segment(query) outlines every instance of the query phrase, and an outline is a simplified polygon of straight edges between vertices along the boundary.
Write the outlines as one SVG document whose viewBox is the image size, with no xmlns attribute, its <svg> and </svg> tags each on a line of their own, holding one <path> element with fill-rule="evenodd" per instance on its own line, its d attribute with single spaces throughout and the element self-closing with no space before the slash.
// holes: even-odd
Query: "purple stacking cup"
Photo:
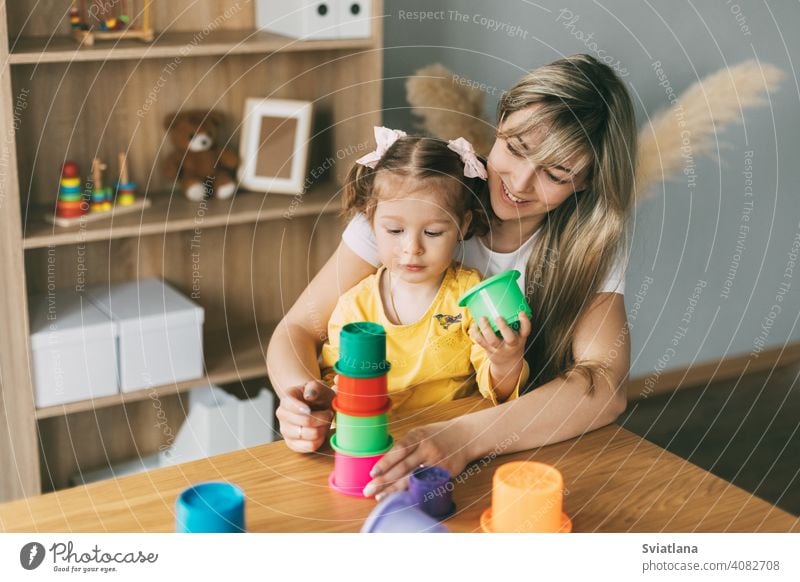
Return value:
<svg viewBox="0 0 800 582">
<path fill-rule="evenodd" d="M 428 515 L 438 520 L 446 519 L 454 513 L 455 507 L 452 497 L 452 491 L 453 487 L 450 474 L 446 469 L 438 466 L 423 467 L 416 468 L 409 478 L 409 494 L 412 500 Z"/>
<path fill-rule="evenodd" d="M 411 498 L 410 494 L 406 491 L 402 491 L 391 494 L 381 501 L 370 514 L 361 529 L 361 533 L 449 533 L 448 528 L 422 511 Z"/>
</svg>

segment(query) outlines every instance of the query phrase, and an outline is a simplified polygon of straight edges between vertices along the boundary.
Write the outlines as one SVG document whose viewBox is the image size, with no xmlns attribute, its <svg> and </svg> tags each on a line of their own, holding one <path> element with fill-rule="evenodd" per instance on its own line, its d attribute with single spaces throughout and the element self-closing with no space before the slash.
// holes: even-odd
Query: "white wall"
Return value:
<svg viewBox="0 0 800 582">
<path fill-rule="evenodd" d="M 696 184 L 692 188 L 686 179 L 667 184 L 653 199 L 640 204 L 634 216 L 634 237 L 626 297 L 634 347 L 632 374 L 658 380 L 660 371 L 751 352 L 761 339 L 765 349 L 800 340 L 800 261 L 792 273 L 789 253 L 800 241 L 800 200 L 796 187 L 800 181 L 800 108 L 800 89 L 793 72 L 793 61 L 800 65 L 800 8 L 797 4 L 748 2 L 678 3 L 661 0 L 639 3 L 609 0 L 600 6 L 588 0 L 542 6 L 519 0 L 496 2 L 472 0 L 386 0 L 385 119 L 388 126 L 411 128 L 404 91 L 405 77 L 428 63 L 440 61 L 458 74 L 498 89 L 487 91 L 487 112 L 492 119 L 499 94 L 529 69 L 573 53 L 601 50 L 618 62 L 634 99 L 640 123 L 655 111 L 669 104 L 652 65 L 660 60 L 671 85 L 679 94 L 696 80 L 719 69 L 753 58 L 778 66 L 788 73 L 782 87 L 768 106 L 746 112 L 740 124 L 719 134 L 720 162 L 701 160 L 696 163 Z M 752 150 L 752 198 L 745 197 L 745 154 Z M 687 326 L 685 315 L 691 304 L 690 297 L 700 281 L 705 282 Z M 409 17 L 408 12 L 419 10 L 444 11 L 423 22 Z M 641 301 L 635 300 L 636 292 L 652 279 Z M 743 217 L 746 201 L 753 201 L 748 223 Z M 782 311 L 772 321 L 770 315 L 776 303 Z M 739 240 L 741 225 L 750 227 L 743 240 Z M 578 35 L 591 36 L 591 48 Z M 775 300 L 783 284 L 783 302 Z M 737 243 L 742 259 L 736 264 Z M 729 295 L 722 296 L 729 278 Z"/>
</svg>

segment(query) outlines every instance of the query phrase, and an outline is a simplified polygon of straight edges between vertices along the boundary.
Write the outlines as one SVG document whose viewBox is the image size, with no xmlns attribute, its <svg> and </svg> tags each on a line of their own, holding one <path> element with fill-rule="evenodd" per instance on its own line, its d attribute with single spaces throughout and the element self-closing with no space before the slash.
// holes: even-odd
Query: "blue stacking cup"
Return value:
<svg viewBox="0 0 800 582">
<path fill-rule="evenodd" d="M 244 492 L 237 486 L 232 484 L 219 482 L 207 482 L 194 485 L 184 490 L 179 496 L 176 502 L 176 532 L 181 533 L 245 533 L 244 503 L 245 499 Z"/>
</svg>

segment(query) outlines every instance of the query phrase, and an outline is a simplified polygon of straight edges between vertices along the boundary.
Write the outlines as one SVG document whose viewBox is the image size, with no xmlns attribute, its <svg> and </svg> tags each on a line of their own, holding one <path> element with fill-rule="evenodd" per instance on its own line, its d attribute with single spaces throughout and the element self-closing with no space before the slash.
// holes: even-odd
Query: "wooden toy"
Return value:
<svg viewBox="0 0 800 582">
<path fill-rule="evenodd" d="M 119 179 L 116 185 L 116 204 L 111 186 L 105 186 L 103 182 L 103 173 L 108 166 L 98 158 L 94 159 L 91 167 L 92 181 L 91 192 L 84 193 L 81 182 L 79 168 L 75 162 L 69 161 L 65 162 L 62 168 L 58 199 L 55 214 L 49 213 L 44 216 L 45 220 L 57 226 L 67 227 L 150 207 L 151 203 L 149 199 L 136 200 L 136 184 L 130 180 L 126 154 L 119 152 Z"/>
<path fill-rule="evenodd" d="M 91 203 L 90 212 L 101 212 L 111 210 L 111 189 L 102 185 L 102 172 L 107 169 L 107 165 L 103 163 L 99 158 L 94 158 L 92 165 L 93 189 L 91 195 Z"/>
<path fill-rule="evenodd" d="M 118 153 L 119 167 L 119 179 L 116 186 L 117 194 L 116 200 L 118 205 L 125 206 L 131 206 L 135 201 L 135 196 L 136 184 L 130 181 L 128 171 L 126 154 L 123 152 Z"/>
<path fill-rule="evenodd" d="M 109 2 L 105 0 L 88 0 L 90 5 L 87 9 L 87 0 L 73 0 L 72 6 L 70 10 L 70 24 L 72 29 L 73 37 L 82 44 L 92 46 L 96 40 L 138 39 L 144 42 L 151 42 L 154 38 L 154 32 L 151 23 L 151 0 L 120 0 L 116 2 Z"/>
<path fill-rule="evenodd" d="M 61 175 L 58 198 L 56 206 L 56 216 L 62 218 L 73 218 L 83 216 L 88 210 L 88 206 L 83 199 L 78 165 L 74 162 L 68 161 L 63 164 Z"/>
</svg>

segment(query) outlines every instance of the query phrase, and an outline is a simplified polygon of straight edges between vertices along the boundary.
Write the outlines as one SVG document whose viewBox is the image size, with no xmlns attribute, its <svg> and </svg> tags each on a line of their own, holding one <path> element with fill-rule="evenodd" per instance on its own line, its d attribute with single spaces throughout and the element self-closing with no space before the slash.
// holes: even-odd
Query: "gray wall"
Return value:
<svg viewBox="0 0 800 582">
<path fill-rule="evenodd" d="M 420 67 L 438 60 L 458 74 L 499 89 L 487 91 L 487 114 L 493 116 L 499 94 L 527 70 L 572 53 L 593 52 L 576 35 L 591 35 L 597 46 L 618 61 L 636 105 L 639 122 L 669 103 L 651 64 L 658 59 L 677 94 L 707 74 L 752 58 L 781 67 L 788 75 L 768 106 L 747 111 L 740 123 L 718 134 L 720 161 L 700 160 L 696 165 L 697 182 L 691 188 L 686 178 L 667 185 L 652 199 L 641 203 L 635 211 L 632 255 L 628 271 L 626 300 L 633 337 L 633 377 L 649 376 L 656 383 L 662 371 L 735 355 L 757 354 L 757 344 L 765 349 L 800 340 L 800 261 L 792 272 L 790 252 L 800 244 L 800 204 L 796 187 L 800 180 L 799 89 L 792 62 L 800 63 L 800 8 L 797 4 L 752 2 L 676 3 L 663 0 L 640 3 L 609 0 L 601 7 L 588 0 L 542 6 L 523 1 L 387 0 L 385 8 L 385 123 L 392 127 L 414 128 L 404 95 L 404 79 Z M 745 155 L 752 150 L 752 197 L 745 197 Z M 445 11 L 435 20 L 419 22 L 406 13 L 417 10 Z M 571 11 L 573 20 L 568 29 L 562 8 Z M 491 30 L 482 18 L 498 21 L 498 30 Z M 752 212 L 744 218 L 747 201 L 752 201 Z M 782 312 L 771 315 L 777 303 Z"/>
</svg>

